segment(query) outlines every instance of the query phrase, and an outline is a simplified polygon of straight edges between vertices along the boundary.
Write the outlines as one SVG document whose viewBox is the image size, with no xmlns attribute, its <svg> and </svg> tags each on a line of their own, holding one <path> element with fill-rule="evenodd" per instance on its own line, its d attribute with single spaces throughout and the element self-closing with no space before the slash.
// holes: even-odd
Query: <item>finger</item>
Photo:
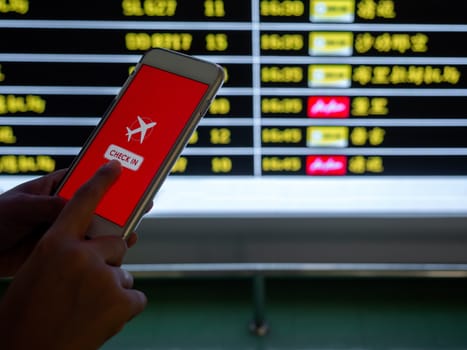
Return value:
<svg viewBox="0 0 467 350">
<path fill-rule="evenodd" d="M 53 222 L 57 217 L 67 202 L 62 198 L 57 196 L 41 195 L 30 195 L 24 198 L 26 199 L 21 203 L 23 211 L 27 207 L 27 212 L 34 213 L 34 215 L 30 215 L 24 220 L 33 220 L 39 223 L 46 223 Z"/>
<path fill-rule="evenodd" d="M 110 187 L 116 181 L 120 174 L 121 170 L 121 166 L 119 162 L 114 160 L 109 162 L 100 168 L 91 179 L 79 188 L 69 202 L 65 206 L 53 227 L 55 232 L 60 232 L 60 236 L 64 234 L 70 237 L 84 238 L 91 222 L 95 209 Z"/>
<path fill-rule="evenodd" d="M 150 212 L 153 207 L 153 203 L 154 205 L 153 201 L 152 201 L 148 203 L 145 208 L 145 213 L 146 213 Z"/>
<path fill-rule="evenodd" d="M 16 189 L 21 191 L 21 192 L 39 195 L 50 195 L 54 193 L 60 182 L 64 177 L 66 173 L 67 169 L 62 169 L 49 174 L 19 185 Z"/>
<path fill-rule="evenodd" d="M 128 237 L 126 241 L 127 243 L 128 248 L 130 248 L 134 246 L 137 242 L 138 238 L 137 234 L 133 232 Z"/>
<path fill-rule="evenodd" d="M 147 304 L 147 299 L 144 293 L 138 290 L 132 289 L 124 289 L 123 292 L 125 294 L 128 301 L 127 305 L 128 307 L 128 312 L 129 316 L 128 320 L 130 320 L 144 310 Z"/>
<path fill-rule="evenodd" d="M 132 288 L 134 283 L 134 279 L 130 272 L 127 271 L 118 267 L 112 267 L 114 273 L 116 277 L 120 282 L 121 286 L 125 289 L 130 289 Z"/>
<path fill-rule="evenodd" d="M 115 236 L 104 236 L 93 238 L 86 243 L 90 245 L 95 249 L 108 265 L 115 266 L 121 266 L 124 257 L 127 250 L 127 246 L 126 242 L 119 237 Z"/>
<path fill-rule="evenodd" d="M 29 236 L 33 236 L 36 239 L 47 231 L 59 215 L 65 204 L 65 200 L 61 198 L 53 196 L 49 196 L 35 195 L 23 193 L 17 193 L 0 205 L 3 206 L 2 220 L 6 220 L 6 229 L 13 230 L 15 235 L 10 235 L 8 241 L 4 238 L 0 250 L 9 249 L 16 244 L 22 245 L 20 241 L 25 239 Z"/>
<path fill-rule="evenodd" d="M 8 206 L 4 208 L 5 215 L 12 217 L 17 217 L 23 224 L 27 224 L 32 227 L 43 224 L 50 224 L 55 220 L 65 205 L 66 201 L 58 196 L 42 195 L 37 195 L 26 193 L 20 193 L 12 196 L 11 198 L 4 203 Z M 24 234 L 31 233 L 28 231 L 22 232 L 22 230 L 18 230 L 15 234 L 20 237 Z"/>
</svg>

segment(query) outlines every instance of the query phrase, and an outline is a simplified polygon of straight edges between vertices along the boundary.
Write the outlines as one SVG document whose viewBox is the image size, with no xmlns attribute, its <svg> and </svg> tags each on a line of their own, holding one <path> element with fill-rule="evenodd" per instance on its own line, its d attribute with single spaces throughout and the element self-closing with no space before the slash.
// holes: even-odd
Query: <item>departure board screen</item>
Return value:
<svg viewBox="0 0 467 350">
<path fill-rule="evenodd" d="M 156 200 L 152 215 L 228 215 L 287 214 L 296 215 L 346 213 L 467 213 L 467 27 L 467 19 L 459 0 L 223 0 L 101 0 L 59 1 L 0 0 L 0 191 L 5 190 L 25 180 L 69 166 L 144 52 L 158 46 L 216 62 L 225 68 L 227 79 L 172 171 Z"/>
</svg>

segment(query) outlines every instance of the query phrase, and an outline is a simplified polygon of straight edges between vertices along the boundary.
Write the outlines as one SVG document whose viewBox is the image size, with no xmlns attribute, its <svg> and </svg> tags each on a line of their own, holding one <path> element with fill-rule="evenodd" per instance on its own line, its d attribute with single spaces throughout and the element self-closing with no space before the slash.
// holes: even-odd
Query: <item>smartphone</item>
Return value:
<svg viewBox="0 0 467 350">
<path fill-rule="evenodd" d="M 97 208 L 87 235 L 91 237 L 98 235 L 118 235 L 125 238 L 136 229 L 147 207 L 166 178 L 200 120 L 207 110 L 224 80 L 224 69 L 216 64 L 166 49 L 153 49 L 143 56 L 132 73 L 73 163 L 57 191 L 60 197 L 69 200 L 80 186 L 90 179 L 99 167 L 111 160 L 116 159 L 122 164 L 122 172 L 120 177 L 103 198 Z"/>
</svg>

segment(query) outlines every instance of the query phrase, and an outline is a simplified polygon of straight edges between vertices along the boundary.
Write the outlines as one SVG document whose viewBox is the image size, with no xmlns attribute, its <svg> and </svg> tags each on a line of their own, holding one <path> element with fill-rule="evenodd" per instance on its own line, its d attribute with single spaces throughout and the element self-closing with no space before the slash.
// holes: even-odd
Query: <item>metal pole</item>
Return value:
<svg viewBox="0 0 467 350">
<path fill-rule="evenodd" d="M 253 277 L 252 285 L 253 293 L 253 297 L 254 311 L 253 320 L 250 325 L 251 332 L 258 336 L 264 336 L 269 332 L 269 327 L 266 321 L 265 310 L 266 312 L 265 299 L 265 279 L 263 275 L 259 274 Z"/>
</svg>

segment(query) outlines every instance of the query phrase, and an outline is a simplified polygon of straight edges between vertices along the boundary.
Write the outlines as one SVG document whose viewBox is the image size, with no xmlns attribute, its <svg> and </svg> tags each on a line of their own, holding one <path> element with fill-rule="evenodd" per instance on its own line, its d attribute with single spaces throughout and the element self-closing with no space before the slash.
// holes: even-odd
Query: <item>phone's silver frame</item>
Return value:
<svg viewBox="0 0 467 350">
<path fill-rule="evenodd" d="M 74 160 L 58 189 L 57 194 L 89 147 L 93 140 L 105 123 L 120 99 L 125 93 L 133 78 L 144 64 L 191 79 L 208 85 L 208 89 L 174 144 L 171 150 L 130 216 L 126 224 L 122 227 L 96 214 L 87 233 L 90 237 L 106 235 L 117 235 L 125 238 L 136 229 L 147 208 L 169 173 L 191 136 L 197 125 L 208 109 L 217 92 L 222 85 L 225 75 L 223 68 L 216 64 L 180 53 L 158 48 L 149 51 L 141 58 L 132 74 L 125 83 L 117 96 L 109 107 L 98 125 L 86 142 L 78 156 Z"/>
</svg>

